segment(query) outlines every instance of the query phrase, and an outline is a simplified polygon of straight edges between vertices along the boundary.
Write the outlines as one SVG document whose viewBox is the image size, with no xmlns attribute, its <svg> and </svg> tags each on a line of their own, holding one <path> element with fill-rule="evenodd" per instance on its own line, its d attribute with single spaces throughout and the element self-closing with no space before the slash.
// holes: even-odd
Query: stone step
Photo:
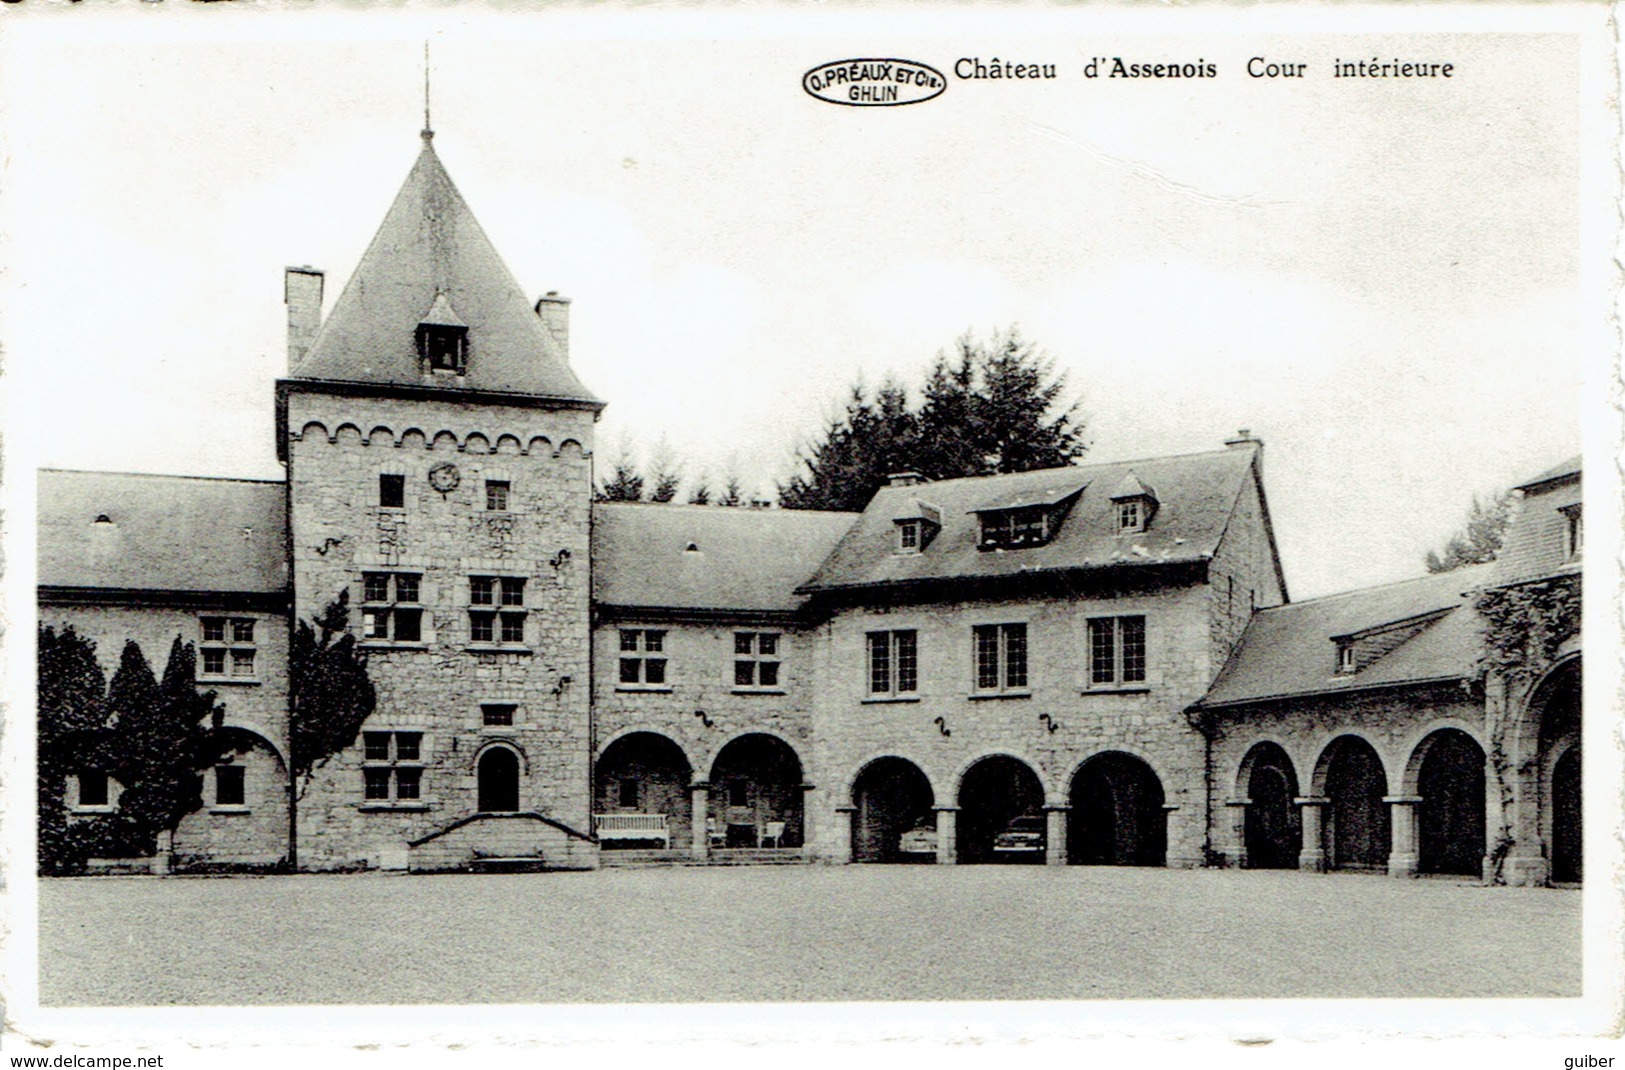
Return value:
<svg viewBox="0 0 1625 1070">
<path fill-rule="evenodd" d="M 802 850 L 793 848 L 778 849 L 737 848 L 733 849 L 714 849 L 706 859 L 693 858 L 687 851 L 651 849 L 605 850 L 600 853 L 600 866 L 604 868 L 640 868 L 645 867 L 774 865 L 807 864 L 809 860 Z"/>
</svg>

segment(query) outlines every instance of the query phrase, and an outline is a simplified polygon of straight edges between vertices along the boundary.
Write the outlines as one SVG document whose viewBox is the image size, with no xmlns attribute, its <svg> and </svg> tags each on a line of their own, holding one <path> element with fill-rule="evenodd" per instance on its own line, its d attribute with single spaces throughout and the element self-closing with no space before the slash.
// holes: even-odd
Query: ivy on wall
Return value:
<svg viewBox="0 0 1625 1070">
<path fill-rule="evenodd" d="M 1508 587 L 1492 588 L 1481 592 L 1474 605 L 1484 621 L 1479 667 L 1486 677 L 1498 677 L 1507 685 L 1504 693 L 1532 682 L 1556 660 L 1561 645 L 1579 631 L 1581 608 L 1580 576 L 1566 575 Z M 1536 758 L 1532 755 L 1515 767 L 1510 755 L 1509 738 L 1514 722 L 1504 707 L 1496 721 L 1489 756 L 1501 804 L 1502 822 L 1490 851 L 1493 884 L 1504 883 L 1503 864 L 1516 842 L 1510 818 L 1515 802 L 1514 779 L 1530 776 Z"/>
</svg>

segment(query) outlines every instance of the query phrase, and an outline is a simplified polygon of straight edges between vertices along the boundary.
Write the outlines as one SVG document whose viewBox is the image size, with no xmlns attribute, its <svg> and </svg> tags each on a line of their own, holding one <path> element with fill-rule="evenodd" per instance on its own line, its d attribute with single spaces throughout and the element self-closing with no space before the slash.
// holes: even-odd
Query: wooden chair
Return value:
<svg viewBox="0 0 1625 1070">
<path fill-rule="evenodd" d="M 782 847 L 782 839 L 786 823 L 782 821 L 765 822 L 764 830 L 759 842 L 761 847 L 766 847 L 771 839 L 773 847 Z"/>
</svg>

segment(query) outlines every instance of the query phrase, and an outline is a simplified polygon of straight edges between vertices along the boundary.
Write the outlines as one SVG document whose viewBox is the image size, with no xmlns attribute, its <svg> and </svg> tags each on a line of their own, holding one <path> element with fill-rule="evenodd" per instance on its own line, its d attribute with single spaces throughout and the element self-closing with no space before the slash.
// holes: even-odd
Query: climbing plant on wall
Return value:
<svg viewBox="0 0 1625 1070">
<path fill-rule="evenodd" d="M 1491 588 L 1481 592 L 1474 604 L 1484 622 L 1480 668 L 1486 676 L 1502 680 L 1502 702 L 1511 691 L 1529 685 L 1554 662 L 1563 643 L 1579 631 L 1581 608 L 1580 578 L 1575 574 L 1505 587 Z M 1503 883 L 1503 865 L 1515 842 L 1510 815 L 1515 804 L 1514 780 L 1531 775 L 1536 757 L 1532 755 L 1515 766 L 1511 756 L 1512 718 L 1503 706 L 1494 722 L 1489 757 L 1501 803 L 1501 824 L 1490 852 L 1493 882 Z"/>
</svg>

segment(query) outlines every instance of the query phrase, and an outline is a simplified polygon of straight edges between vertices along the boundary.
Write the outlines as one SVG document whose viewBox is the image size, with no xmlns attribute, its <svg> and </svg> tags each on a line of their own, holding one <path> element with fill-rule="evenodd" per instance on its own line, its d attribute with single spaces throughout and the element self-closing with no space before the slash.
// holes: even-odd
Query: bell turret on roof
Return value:
<svg viewBox="0 0 1625 1070">
<path fill-rule="evenodd" d="M 523 393 L 599 405 L 598 401 L 572 373 L 559 339 L 536 314 L 442 165 L 425 130 L 420 154 L 351 278 L 309 346 L 289 370 L 293 378 Z M 453 373 L 435 369 L 422 350 L 423 325 L 466 327 L 466 361 Z"/>
</svg>

